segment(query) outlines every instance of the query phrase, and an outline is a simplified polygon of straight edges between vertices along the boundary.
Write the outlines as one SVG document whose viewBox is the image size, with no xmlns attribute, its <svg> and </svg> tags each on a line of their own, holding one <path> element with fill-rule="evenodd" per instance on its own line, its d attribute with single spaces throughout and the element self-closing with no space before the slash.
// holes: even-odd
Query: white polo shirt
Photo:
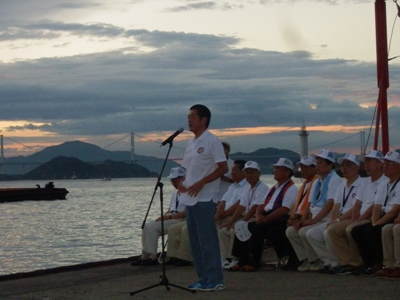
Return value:
<svg viewBox="0 0 400 300">
<path fill-rule="evenodd" d="M 183 158 L 182 165 L 186 170 L 185 178 L 182 184 L 187 188 L 213 172 L 218 168 L 217 162 L 218 163 L 226 161 L 225 155 L 221 141 L 213 134 L 207 130 L 202 135 L 189 141 Z M 199 202 L 209 202 L 218 191 L 220 179 L 218 179 L 204 185 L 201 191 L 195 196 L 190 196 L 186 193 L 182 193 L 182 200 L 185 205 L 192 206 Z"/>
<path fill-rule="evenodd" d="M 183 211 L 185 210 L 185 206 L 182 202 L 181 200 L 181 196 L 179 195 L 177 190 L 175 190 L 171 197 L 169 209 L 170 212 L 174 212 L 174 213 Z"/>
<path fill-rule="evenodd" d="M 232 183 L 228 189 L 228 191 L 223 195 L 222 199 L 225 203 L 225 209 L 227 209 L 242 199 L 244 193 L 249 189 L 250 185 L 246 180 L 247 179 L 243 179 L 243 180 L 237 183 L 236 182 Z"/>
<path fill-rule="evenodd" d="M 347 182 L 343 182 L 338 188 L 334 199 L 334 203 L 339 204 L 340 204 L 340 214 L 343 214 L 350 210 L 353 206 L 355 202 L 357 195 L 357 194 L 362 186 L 364 179 L 359 176 L 353 183 L 351 186 L 347 186 Z"/>
<path fill-rule="evenodd" d="M 269 189 L 267 185 L 260 181 L 252 188 L 251 188 L 250 184 L 249 186 L 246 190 L 240 202 L 241 206 L 245 207 L 245 213 L 247 213 L 252 206 L 255 205 L 259 205 L 263 204 L 265 200 L 268 193 Z"/>
<path fill-rule="evenodd" d="M 377 189 L 379 185 L 383 182 L 387 182 L 388 178 L 386 176 L 382 175 L 379 179 L 375 181 L 371 181 L 371 177 L 364 178 L 364 179 L 357 193 L 356 199 L 361 202 L 360 215 L 362 215 L 370 206 L 374 204 L 374 199 L 377 192 Z"/>
<path fill-rule="evenodd" d="M 392 208 L 393 204 L 397 204 L 400 205 L 400 182 L 398 181 L 395 182 L 391 184 L 390 185 L 389 180 L 383 182 L 378 186 L 377 193 L 375 197 L 374 202 L 375 204 L 382 205 L 382 212 L 386 213 L 390 211 Z"/>
</svg>

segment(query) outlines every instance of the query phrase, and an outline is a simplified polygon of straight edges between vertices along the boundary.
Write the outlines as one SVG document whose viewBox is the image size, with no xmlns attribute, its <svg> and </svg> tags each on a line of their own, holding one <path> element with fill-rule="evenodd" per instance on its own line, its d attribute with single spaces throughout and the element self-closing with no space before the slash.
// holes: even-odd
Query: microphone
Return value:
<svg viewBox="0 0 400 300">
<path fill-rule="evenodd" d="M 164 146 L 169 143 L 171 144 L 174 138 L 184 131 L 184 130 L 182 127 L 180 128 L 173 134 L 164 141 L 162 143 L 160 147 L 163 146 Z"/>
</svg>

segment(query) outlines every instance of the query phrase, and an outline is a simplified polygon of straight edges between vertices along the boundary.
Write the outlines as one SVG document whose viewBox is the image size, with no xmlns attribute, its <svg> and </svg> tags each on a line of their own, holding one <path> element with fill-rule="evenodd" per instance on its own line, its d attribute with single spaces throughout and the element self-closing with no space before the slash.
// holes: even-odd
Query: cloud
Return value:
<svg viewBox="0 0 400 300">
<path fill-rule="evenodd" d="M 61 134 L 76 134 L 87 135 L 114 134 L 133 131 L 142 132 L 172 130 L 185 124 L 188 107 L 195 103 L 203 103 L 211 107 L 216 118 L 212 122 L 213 128 L 272 126 L 299 126 L 304 118 L 309 125 L 350 124 L 363 124 L 368 126 L 373 115 L 373 109 L 359 106 L 364 101 L 375 102 L 377 94 L 374 64 L 339 59 L 323 60 L 313 60 L 310 53 L 303 51 L 285 53 L 250 49 L 234 49 L 239 40 L 233 37 L 140 30 L 131 30 L 122 33 L 142 44 L 155 48 L 149 52 L 132 53 L 122 50 L 70 57 L 48 58 L 0 65 L 4 71 L 0 81 L 0 100 L 2 104 L 2 119 L 7 120 L 26 120 L 30 130 L 35 122 L 45 123 L 35 129 Z M 52 24 L 46 28 L 64 29 L 96 35 L 101 31 L 105 37 L 111 34 L 102 25 L 96 24 L 89 28 L 68 24 L 56 26 Z M 399 69 L 395 65 L 391 70 L 394 80 L 399 81 Z M 393 88 L 392 93 L 398 93 L 397 89 Z M 114 34 L 122 34 L 119 29 Z"/>
</svg>

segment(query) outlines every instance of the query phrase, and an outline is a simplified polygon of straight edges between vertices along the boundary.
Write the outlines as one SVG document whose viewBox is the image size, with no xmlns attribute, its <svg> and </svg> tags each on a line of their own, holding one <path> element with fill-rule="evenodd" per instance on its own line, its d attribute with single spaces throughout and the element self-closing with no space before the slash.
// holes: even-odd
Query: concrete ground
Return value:
<svg viewBox="0 0 400 300">
<path fill-rule="evenodd" d="M 255 273 L 232 272 L 225 272 L 225 281 L 226 289 L 218 292 L 199 292 L 193 293 L 178 287 L 185 287 L 198 279 L 192 266 L 184 267 L 166 266 L 164 282 L 160 282 L 160 277 L 163 273 L 162 265 L 147 267 L 134 267 L 130 265 L 131 258 L 117 260 L 18 274 L 0 276 L 0 299 L 27 300 L 99 299 L 195 299 L 200 300 L 207 299 L 272 299 L 314 299 L 318 300 L 325 299 L 362 299 L 387 300 L 400 299 L 400 281 L 396 280 L 380 279 L 373 277 L 327 275 L 309 272 L 285 271 L 278 269 L 264 268 Z M 155 287 L 130 295 L 132 293 L 150 286 Z"/>
</svg>

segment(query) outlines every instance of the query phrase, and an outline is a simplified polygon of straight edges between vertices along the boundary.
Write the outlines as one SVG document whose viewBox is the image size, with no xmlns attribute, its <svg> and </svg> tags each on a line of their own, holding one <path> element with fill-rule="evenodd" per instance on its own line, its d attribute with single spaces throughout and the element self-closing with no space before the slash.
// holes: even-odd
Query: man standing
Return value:
<svg viewBox="0 0 400 300">
<path fill-rule="evenodd" d="M 215 211 L 216 207 L 213 198 L 219 187 L 219 178 L 226 173 L 228 169 L 223 147 L 219 139 L 208 130 L 211 117 L 211 112 L 205 105 L 198 104 L 191 107 L 188 116 L 188 120 L 189 130 L 194 133 L 194 138 L 188 142 L 183 159 L 182 165 L 186 170 L 186 176 L 179 189 L 183 196 L 183 201 L 186 206 L 187 228 L 188 226 L 189 237 L 194 264 L 199 280 L 187 288 L 203 291 L 216 291 L 224 289 L 218 234 L 215 223 Z"/>
</svg>

